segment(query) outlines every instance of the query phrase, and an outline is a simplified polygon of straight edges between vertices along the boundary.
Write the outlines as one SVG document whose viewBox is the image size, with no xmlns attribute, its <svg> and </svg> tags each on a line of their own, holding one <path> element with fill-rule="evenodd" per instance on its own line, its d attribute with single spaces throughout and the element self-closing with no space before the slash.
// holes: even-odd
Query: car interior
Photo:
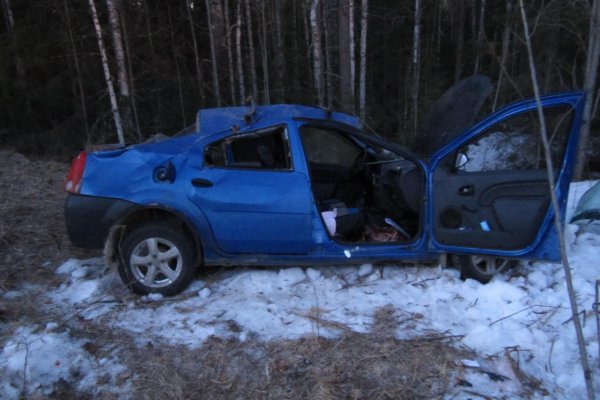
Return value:
<svg viewBox="0 0 600 400">
<path fill-rule="evenodd" d="M 351 135 L 332 128 L 310 125 L 304 125 L 299 131 L 308 163 L 314 197 L 321 214 L 335 212 L 335 229 L 332 235 L 334 239 L 343 242 L 410 242 L 416 239 L 420 230 L 420 219 L 424 182 L 424 175 L 417 164 L 400 155 L 374 145 L 365 143 Z"/>
</svg>

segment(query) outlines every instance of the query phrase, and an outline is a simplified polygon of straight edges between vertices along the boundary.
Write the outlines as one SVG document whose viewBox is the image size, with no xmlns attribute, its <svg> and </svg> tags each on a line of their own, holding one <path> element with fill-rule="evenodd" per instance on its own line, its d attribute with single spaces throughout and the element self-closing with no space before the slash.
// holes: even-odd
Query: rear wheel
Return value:
<svg viewBox="0 0 600 400">
<path fill-rule="evenodd" d="M 196 266 L 192 241 L 181 230 L 169 225 L 161 225 L 157 223 L 145 225 L 126 234 L 120 246 L 120 259 L 118 270 L 123 283 L 136 293 L 143 295 L 151 293 L 157 293 L 167 296 L 173 296 L 184 290 L 193 280 Z"/>
<path fill-rule="evenodd" d="M 483 283 L 488 283 L 494 275 L 516 265 L 516 261 L 497 257 L 481 255 L 458 256 L 462 279 L 463 278 L 471 278 Z"/>
</svg>

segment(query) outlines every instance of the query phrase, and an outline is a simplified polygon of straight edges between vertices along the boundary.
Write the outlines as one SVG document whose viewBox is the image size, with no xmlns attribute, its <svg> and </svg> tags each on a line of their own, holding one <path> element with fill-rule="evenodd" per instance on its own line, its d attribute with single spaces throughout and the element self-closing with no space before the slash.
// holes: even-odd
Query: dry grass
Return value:
<svg viewBox="0 0 600 400">
<path fill-rule="evenodd" d="M 10 290 L 24 282 L 45 284 L 55 279 L 52 266 L 78 253 L 68 242 L 64 223 L 63 210 L 65 195 L 62 189 L 69 165 L 52 161 L 38 160 L 30 160 L 17 153 L 6 151 L 0 151 L 0 290 Z"/>
<path fill-rule="evenodd" d="M 315 337 L 266 343 L 253 337 L 243 342 L 212 337 L 204 343 L 201 349 L 182 352 L 181 349 L 163 345 L 134 350 L 130 362 L 136 365 L 138 374 L 134 381 L 136 398 L 145 399 L 381 399 L 429 399 L 441 397 L 447 391 L 455 371 L 454 360 L 466 356 L 466 352 L 450 345 L 454 338 L 441 335 L 408 340 L 397 340 L 393 334 L 398 325 L 391 307 L 385 307 L 377 313 L 372 331 L 366 335 L 348 330 L 339 338 L 329 339 Z"/>
</svg>

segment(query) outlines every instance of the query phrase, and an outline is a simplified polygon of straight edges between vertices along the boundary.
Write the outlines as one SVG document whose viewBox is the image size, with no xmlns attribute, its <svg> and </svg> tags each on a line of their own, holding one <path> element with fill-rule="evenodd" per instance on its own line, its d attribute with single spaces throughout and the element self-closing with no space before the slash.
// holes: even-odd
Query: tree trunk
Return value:
<svg viewBox="0 0 600 400">
<path fill-rule="evenodd" d="M 241 42 L 242 36 L 242 17 L 241 6 L 242 0 L 238 0 L 236 10 L 236 47 L 237 67 L 239 90 L 239 104 L 241 105 L 245 104 L 246 100 L 245 81 L 244 77 L 243 64 L 243 59 Z"/>
<path fill-rule="evenodd" d="M 577 295 L 573 286 L 573 282 L 570 263 L 567 254 L 565 237 L 561 215 L 561 210 L 556 195 L 554 171 L 552 163 L 551 151 L 546 128 L 544 113 L 541 103 L 538 83 L 527 20 L 523 3 L 523 0 L 519 2 L 528 56 L 529 65 L 536 102 L 545 157 L 548 182 L 549 183 L 552 207 L 554 212 L 554 219 L 555 227 L 558 233 L 560 250 L 570 306 L 571 310 L 571 317 L 575 328 L 580 360 L 584 375 L 588 399 L 591 400 L 595 399 L 593 380 L 593 374 L 590 368 L 589 363 L 584 335 L 578 310 Z M 596 6 L 599 0 L 594 0 Z M 592 20 L 595 19 L 592 12 Z M 590 31 L 590 38 L 593 36 Z"/>
<path fill-rule="evenodd" d="M 17 45 L 14 33 L 14 19 L 10 2 L 10 0 L 2 0 L 3 10 L 4 11 L 7 28 L 9 35 L 12 48 L 13 46 L 14 56 L 14 60 L 13 60 L 19 81 L 18 84 L 21 85 L 24 83 L 25 75 L 25 70 L 23 61 L 19 53 L 19 49 Z"/>
<path fill-rule="evenodd" d="M 329 18 L 329 12 L 327 8 L 329 2 L 325 2 L 322 8 L 322 24 L 324 28 L 325 47 L 325 67 L 324 72 L 325 82 L 327 93 L 327 108 L 332 110 L 333 106 L 333 99 L 334 97 L 333 84 L 332 80 L 334 75 L 332 71 L 333 57 L 331 49 L 332 45 L 331 40 L 331 35 L 330 33 L 331 25 L 328 20 Z"/>
<path fill-rule="evenodd" d="M 104 42 L 102 36 L 102 32 L 98 17 L 94 0 L 89 0 L 89 3 L 93 21 L 98 44 L 105 78 L 111 104 L 111 108 L 119 142 L 121 145 L 125 145 L 125 141 L 118 104 L 115 92 L 114 90 L 112 77 L 110 73 Z"/>
<path fill-rule="evenodd" d="M 593 108 L 594 96 L 600 52 L 600 0 L 594 0 L 591 11 L 587 56 L 586 61 L 584 84 L 584 89 L 586 93 L 586 99 L 583 114 L 583 121 L 580 133 L 580 139 L 578 148 L 577 161 L 575 172 L 575 179 L 582 179 L 584 174 L 587 160 L 588 141 L 589 137 L 590 125 L 593 118 Z"/>
<path fill-rule="evenodd" d="M 233 63 L 232 45 L 231 36 L 233 28 L 230 23 L 229 12 L 229 0 L 224 0 L 224 12 L 226 39 L 228 69 L 231 103 L 232 106 L 236 104 L 235 81 L 235 73 Z"/>
<path fill-rule="evenodd" d="M 486 0 L 480 0 L 480 5 L 479 22 L 477 35 L 476 54 L 475 59 L 474 74 L 477 74 L 479 72 L 480 56 L 480 51 L 483 45 L 484 32 L 485 24 L 485 14 Z"/>
<path fill-rule="evenodd" d="M 509 52 L 511 32 L 512 22 L 512 6 L 513 0 L 506 0 L 506 18 L 502 41 L 502 45 L 500 65 L 500 69 L 497 87 L 492 107 L 492 111 L 495 111 L 497 105 L 498 99 L 502 84 L 503 76 L 507 74 L 506 67 L 506 63 L 508 56 Z"/>
<path fill-rule="evenodd" d="M 135 84 L 132 66 L 131 58 L 131 54 L 126 20 L 123 16 L 123 13 L 119 13 L 121 17 L 120 21 L 122 27 L 125 50 L 127 69 L 129 79 L 131 108 L 133 112 L 133 121 L 138 140 L 142 140 L 142 135 L 140 127 L 137 107 L 136 94 Z"/>
<path fill-rule="evenodd" d="M 270 104 L 270 89 L 269 85 L 270 81 L 269 73 L 267 41 L 267 23 L 265 15 L 265 4 L 266 0 L 260 0 L 261 31 L 260 41 L 263 78 L 263 100 L 264 104 Z"/>
<path fill-rule="evenodd" d="M 321 31 L 321 22 L 318 20 L 320 4 L 320 0 L 312 0 L 310 10 L 310 20 L 312 35 L 312 48 L 313 52 L 312 56 L 313 62 L 314 83 L 319 106 L 324 107 L 323 65 L 323 59 L 321 39 L 322 34 Z"/>
<path fill-rule="evenodd" d="M 415 19 L 413 37 L 413 41 L 411 61 L 412 81 L 412 90 L 411 97 L 412 101 L 413 123 L 413 133 L 416 138 L 418 125 L 418 107 L 419 91 L 420 69 L 421 27 L 421 0 L 415 0 L 415 13 L 414 17 Z"/>
<path fill-rule="evenodd" d="M 186 0 L 186 10 L 188 17 L 189 22 L 193 48 L 195 61 L 196 75 L 199 93 L 200 105 L 202 106 L 204 105 L 204 101 L 203 82 L 199 55 L 197 45 L 196 35 L 194 25 L 193 17 L 191 11 L 192 7 L 191 0 Z"/>
<path fill-rule="evenodd" d="M 184 129 L 187 125 L 185 113 L 185 108 L 183 96 L 183 87 L 177 51 L 176 52 L 177 46 L 174 35 L 172 18 L 170 5 L 167 3 L 168 18 L 169 24 L 169 28 L 171 43 L 171 48 L 173 52 L 174 62 L 175 62 L 176 74 L 178 85 L 178 89 L 180 108 L 182 123 L 182 129 Z M 188 4 L 186 7 L 190 5 Z"/>
<path fill-rule="evenodd" d="M 211 53 L 211 61 L 212 83 L 213 95 L 216 99 L 216 103 L 217 107 L 221 107 L 221 101 L 219 81 L 217 53 L 215 39 L 215 26 L 212 22 L 212 15 L 214 10 L 211 6 L 211 0 L 205 0 L 207 10 L 207 14 L 209 37 Z"/>
<path fill-rule="evenodd" d="M 359 89 L 359 114 L 361 120 L 364 124 L 366 116 L 366 67 L 367 45 L 368 0 L 362 0 L 361 19 L 360 49 L 360 66 Z"/>
<path fill-rule="evenodd" d="M 456 49 L 455 68 L 455 72 L 454 81 L 456 82 L 461 79 L 463 64 L 464 34 L 465 22 L 465 0 L 456 0 L 456 11 L 458 14 L 456 20 Z"/>
<path fill-rule="evenodd" d="M 275 26 L 274 43 L 275 75 L 275 98 L 276 102 L 281 103 L 285 101 L 285 71 L 286 67 L 285 60 L 285 49 L 283 29 L 282 19 L 283 9 L 282 11 L 283 2 L 279 0 L 275 0 L 272 2 L 273 18 Z"/>
<path fill-rule="evenodd" d="M 350 8 L 351 0 L 341 0 L 338 15 L 339 62 L 339 71 L 340 79 L 339 83 L 340 105 L 344 111 L 354 113 L 354 98 L 353 89 L 354 83 L 351 77 L 351 58 L 350 51 L 351 47 L 350 40 Z"/>
<path fill-rule="evenodd" d="M 350 85 L 351 105 L 352 107 L 350 111 L 354 114 L 356 111 L 356 55 L 355 32 L 355 5 L 354 0 L 348 0 L 349 22 L 349 39 L 350 71 Z"/>
<path fill-rule="evenodd" d="M 69 8 L 67 4 L 67 0 L 63 1 L 67 25 L 69 41 L 73 58 L 73 63 L 77 77 L 76 79 L 79 93 L 81 108 L 82 118 L 84 125 L 86 137 L 86 145 L 91 144 L 91 140 L 87 115 L 87 110 L 84 91 L 83 87 L 81 70 L 78 57 L 72 30 L 71 20 Z"/>
<path fill-rule="evenodd" d="M 258 101 L 258 86 L 256 68 L 255 62 L 254 43 L 252 27 L 252 21 L 250 4 L 250 0 L 245 0 L 246 24 L 247 29 L 250 65 L 251 76 L 253 101 L 256 102 Z"/>
</svg>

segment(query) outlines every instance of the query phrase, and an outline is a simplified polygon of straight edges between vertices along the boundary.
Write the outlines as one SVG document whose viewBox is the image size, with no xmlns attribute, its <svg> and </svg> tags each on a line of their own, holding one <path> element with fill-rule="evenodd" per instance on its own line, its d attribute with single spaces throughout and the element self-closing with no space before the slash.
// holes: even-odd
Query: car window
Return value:
<svg viewBox="0 0 600 400">
<path fill-rule="evenodd" d="M 490 128 L 471 142 L 461 148 L 458 153 L 468 156 L 458 161 L 457 167 L 461 170 L 467 172 L 490 171 L 528 170 L 544 169 L 546 165 L 538 115 L 534 110 L 516 115 L 500 122 Z M 553 166 L 557 169 L 561 165 L 573 117 L 573 111 L 569 106 L 549 108 L 544 110 L 547 132 L 550 143 Z"/>
<path fill-rule="evenodd" d="M 280 170 L 287 170 L 291 169 L 291 163 L 287 133 L 285 127 L 277 127 L 277 128 L 227 137 L 207 146 L 205 150 L 204 159 L 206 164 L 215 167 Z"/>
<path fill-rule="evenodd" d="M 351 167 L 353 163 L 362 151 L 361 147 L 346 136 L 333 129 L 313 126 L 303 126 L 300 131 L 301 137 L 305 152 L 309 161 L 313 163 L 340 165 L 346 167 Z"/>
</svg>

